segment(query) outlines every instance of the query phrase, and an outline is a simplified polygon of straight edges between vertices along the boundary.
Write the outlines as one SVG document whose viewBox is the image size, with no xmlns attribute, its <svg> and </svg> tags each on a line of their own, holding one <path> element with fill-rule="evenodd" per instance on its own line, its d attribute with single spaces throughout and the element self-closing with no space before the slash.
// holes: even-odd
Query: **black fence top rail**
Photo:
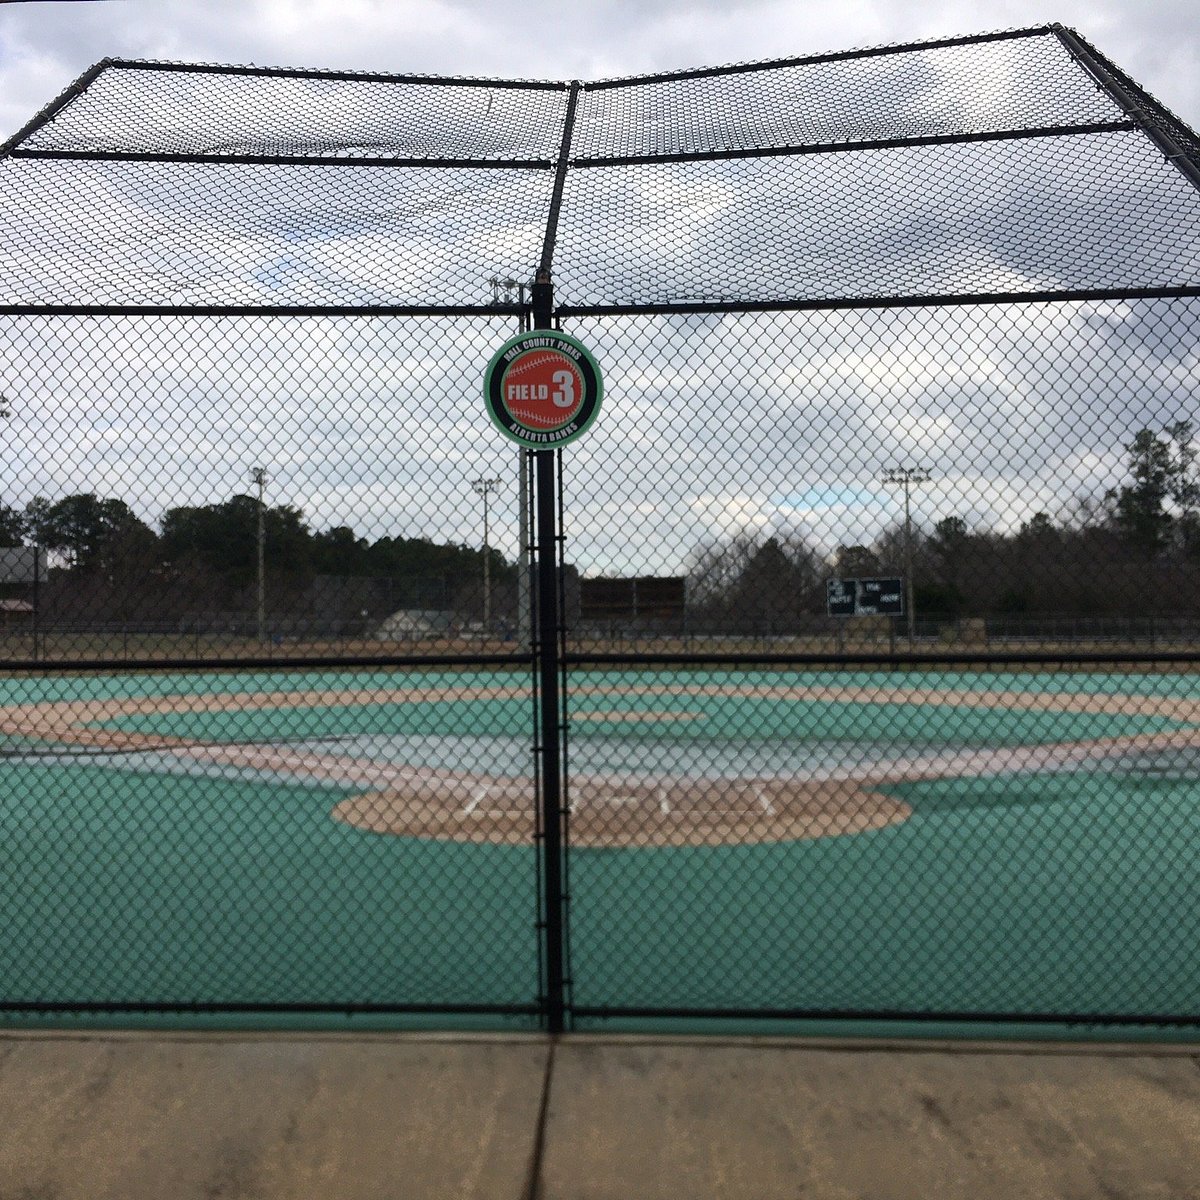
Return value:
<svg viewBox="0 0 1200 1200">
<path fill-rule="evenodd" d="M 757 652 L 752 650 L 726 653 L 682 652 L 657 652 L 649 650 L 629 653 L 603 653 L 569 652 L 563 658 L 568 667 L 633 667 L 648 665 L 736 667 L 741 666 L 820 667 L 851 666 L 875 666 L 902 669 L 931 669 L 949 666 L 1029 666 L 1138 664 L 1147 665 L 1200 665 L 1200 651 L 1145 651 L 1123 650 L 1101 651 L 1019 651 L 862 652 L 851 649 L 835 653 L 794 652 L 790 653 Z"/>
<path fill-rule="evenodd" d="M 472 76 L 448 76 L 418 73 L 396 73 L 307 68 L 294 68 L 107 58 L 99 65 L 121 69 L 287 79 L 314 79 L 338 82 L 364 82 L 390 84 L 411 84 L 499 89 L 567 91 L 571 85 L 563 81 L 539 79 L 519 79 Z"/>
<path fill-rule="evenodd" d="M 655 1020 L 670 1019 L 700 1021 L 716 1020 L 763 1021 L 828 1021 L 996 1026 L 1094 1028 L 1118 1026 L 1155 1026 L 1167 1029 L 1186 1029 L 1200 1026 L 1200 1014 L 1176 1014 L 1097 1012 L 946 1011 L 942 1012 L 895 1009 L 864 1009 L 830 1008 L 790 1009 L 717 1007 L 709 1008 L 666 1008 L 619 1006 L 575 1006 L 571 1012 L 575 1018 L 589 1020 Z"/>
<path fill-rule="evenodd" d="M 14 159 L 95 162 L 154 163 L 200 165 L 223 165 L 303 167 L 320 166 L 348 166 L 375 168 L 394 168 L 417 167 L 451 169 L 549 170 L 555 166 L 553 160 L 541 158 L 499 160 L 489 159 L 441 157 L 398 157 L 374 159 L 353 159 L 336 156 L 308 155 L 233 155 L 108 151 L 68 151 L 16 149 L 10 152 Z M 1123 127 L 1119 122 L 1113 128 Z"/>
<path fill-rule="evenodd" d="M 116 672 L 150 673 L 160 671 L 241 672 L 255 670 L 286 671 L 294 670 L 387 669 L 421 669 L 433 667 L 460 668 L 530 668 L 533 658 L 527 654 L 464 655 L 460 654 L 426 655 L 327 655 L 289 656 L 281 654 L 273 656 L 208 656 L 141 658 L 52 658 L 0 659 L 0 675 L 44 675 Z"/>
<path fill-rule="evenodd" d="M 786 299 L 767 301 L 682 301 L 678 302 L 592 305 L 562 304 L 554 311 L 560 319 L 632 316 L 690 316 L 790 312 L 1026 305 L 1191 298 L 1200 296 L 1200 285 L 1174 288 L 1059 290 L 1031 293 L 1018 292 L 928 296 L 870 296 L 852 300 Z M 136 305 L 104 304 L 44 305 L 0 304 L 0 316 L 95 317 L 184 318 L 213 317 L 273 319 L 352 318 L 466 318 L 525 317 L 531 312 L 529 305 L 419 306 L 333 306 L 314 308 L 300 306 L 230 305 L 217 310 L 203 305 Z"/>
<path fill-rule="evenodd" d="M 866 58 L 876 58 L 916 51 L 956 47 L 1040 37 L 1055 31 L 1059 26 L 1050 24 L 1038 26 L 954 37 L 936 38 L 879 46 L 702 68 L 693 68 L 631 76 L 613 77 L 585 84 L 589 91 L 603 90 L 654 83 L 671 82 L 771 70 L 781 68 L 851 61 Z"/>
</svg>

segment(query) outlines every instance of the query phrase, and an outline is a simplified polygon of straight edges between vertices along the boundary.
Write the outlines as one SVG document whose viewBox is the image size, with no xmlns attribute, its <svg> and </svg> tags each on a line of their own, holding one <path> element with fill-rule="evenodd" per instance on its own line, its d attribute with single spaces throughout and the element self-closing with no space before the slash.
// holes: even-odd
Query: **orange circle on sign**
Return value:
<svg viewBox="0 0 1200 1200">
<path fill-rule="evenodd" d="M 570 422 L 579 412 L 583 402 L 585 385 L 582 373 L 570 357 L 556 350 L 535 349 L 520 355 L 505 370 L 501 383 L 503 408 L 525 427 L 532 430 L 556 430 Z"/>
</svg>

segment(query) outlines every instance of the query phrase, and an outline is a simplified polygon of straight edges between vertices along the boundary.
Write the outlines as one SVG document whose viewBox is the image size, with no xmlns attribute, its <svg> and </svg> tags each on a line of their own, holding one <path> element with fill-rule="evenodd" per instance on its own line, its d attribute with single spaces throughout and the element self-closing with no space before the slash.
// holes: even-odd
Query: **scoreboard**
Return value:
<svg viewBox="0 0 1200 1200">
<path fill-rule="evenodd" d="M 827 581 L 827 613 L 831 616 L 845 616 L 880 615 L 899 616 L 904 614 L 904 588 L 903 579 L 899 577 L 861 579 L 832 579 Z"/>
</svg>

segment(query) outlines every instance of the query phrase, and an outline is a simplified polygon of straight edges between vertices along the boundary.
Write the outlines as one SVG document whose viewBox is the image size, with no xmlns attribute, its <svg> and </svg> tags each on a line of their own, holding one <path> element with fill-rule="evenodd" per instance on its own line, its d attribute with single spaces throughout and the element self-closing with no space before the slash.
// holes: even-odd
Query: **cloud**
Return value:
<svg viewBox="0 0 1200 1200">
<path fill-rule="evenodd" d="M 908 0 L 854 0 L 834 6 L 771 0 L 729 4 L 688 0 L 609 0 L 565 6 L 551 0 L 440 0 L 181 0 L 125 0 L 121 3 L 6 5 L 0 15 L 0 127 L 13 131 L 95 60 L 108 56 L 511 77 L 585 79 L 802 54 L 980 31 L 979 9 L 963 0 L 914 5 Z M 1191 0 L 1059 0 L 1052 18 L 1076 27 L 1187 120 L 1200 119 L 1200 34 Z M 988 8 L 989 27 L 1006 28 L 1045 23 L 1048 14 L 1041 0 L 1000 0 Z"/>
</svg>

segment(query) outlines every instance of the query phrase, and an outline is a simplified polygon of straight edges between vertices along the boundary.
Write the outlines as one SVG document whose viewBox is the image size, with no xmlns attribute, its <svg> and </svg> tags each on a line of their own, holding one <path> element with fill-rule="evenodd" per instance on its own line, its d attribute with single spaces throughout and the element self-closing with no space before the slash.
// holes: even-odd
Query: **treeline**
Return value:
<svg viewBox="0 0 1200 1200">
<path fill-rule="evenodd" d="M 914 524 L 910 543 L 917 619 L 935 621 L 975 617 L 1029 618 L 1162 617 L 1200 618 L 1200 478 L 1191 422 L 1176 422 L 1159 431 L 1140 429 L 1126 448 L 1128 481 L 1096 498 L 1078 495 L 1059 519 L 1040 511 L 1012 532 L 973 528 L 963 516 L 947 516 L 925 529 Z M 690 609 L 701 620 L 783 630 L 825 612 L 825 579 L 902 575 L 907 557 L 903 525 L 893 525 L 868 545 L 840 545 L 829 559 L 797 537 L 746 534 L 704 548 L 695 555 L 689 572 Z"/>
<path fill-rule="evenodd" d="M 807 625 L 824 613 L 826 579 L 902 574 L 911 553 L 917 619 L 935 621 L 964 618 L 1200 617 L 1200 478 L 1191 422 L 1178 422 L 1160 430 L 1140 429 L 1127 447 L 1127 481 L 1097 498 L 1079 495 L 1063 517 L 1038 512 L 1012 532 L 975 528 L 962 516 L 946 515 L 927 528 L 914 524 L 909 548 L 901 525 L 886 528 L 869 544 L 844 544 L 827 556 L 799 536 L 747 533 L 696 549 L 687 570 L 689 620 L 732 628 L 789 630 Z M 0 546 L 38 545 L 50 552 L 54 566 L 42 587 L 38 605 L 47 621 L 163 622 L 199 619 L 203 613 L 250 614 L 256 604 L 259 501 L 243 494 L 213 505 L 171 508 L 153 530 L 122 501 L 87 493 L 51 501 L 38 497 L 22 509 L 0 506 Z M 266 604 L 272 615 L 293 614 L 319 624 L 369 622 L 403 608 L 452 612 L 462 621 L 478 621 L 483 609 L 483 556 L 478 548 L 403 537 L 362 538 L 345 524 L 314 532 L 294 506 L 263 507 Z M 515 620 L 517 566 L 490 550 L 490 614 L 498 624 Z"/>
<path fill-rule="evenodd" d="M 38 497 L 21 509 L 0 506 L 0 546 L 37 545 L 49 552 L 53 566 L 42 586 L 39 604 L 46 619 L 158 622 L 194 619 L 206 612 L 253 612 L 257 601 L 258 500 L 239 494 L 220 504 L 171 508 L 163 516 L 157 531 L 138 518 L 124 501 L 88 493 L 68 496 L 54 502 Z M 463 545 L 440 544 L 423 538 L 383 537 L 369 542 L 344 525 L 313 532 L 297 507 L 263 506 L 264 575 L 267 605 L 273 614 L 319 615 L 327 620 L 373 619 L 401 608 L 459 610 L 466 620 L 481 607 L 483 551 Z M 497 613 L 515 591 L 515 567 L 492 549 L 489 564 Z"/>
</svg>

